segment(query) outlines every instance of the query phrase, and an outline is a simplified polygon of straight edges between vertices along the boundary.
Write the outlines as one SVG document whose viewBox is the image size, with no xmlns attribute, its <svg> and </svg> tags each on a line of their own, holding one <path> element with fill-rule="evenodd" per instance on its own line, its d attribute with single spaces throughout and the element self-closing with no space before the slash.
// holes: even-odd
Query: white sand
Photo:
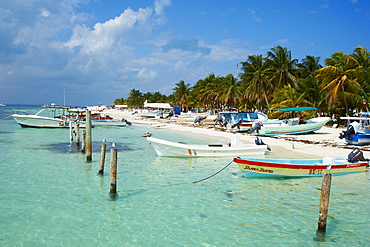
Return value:
<svg viewBox="0 0 370 247">
<path fill-rule="evenodd" d="M 263 141 L 271 147 L 272 151 L 277 150 L 277 153 L 284 149 L 284 152 L 288 151 L 290 157 L 297 156 L 302 156 L 316 158 L 322 157 L 347 158 L 348 154 L 355 148 L 358 148 L 364 152 L 365 158 L 370 158 L 370 147 L 368 146 L 358 147 L 360 146 L 347 145 L 344 139 L 339 139 L 339 134 L 345 129 L 337 129 L 324 126 L 322 129 L 314 133 L 301 135 L 284 135 L 272 137 L 260 137 Z M 134 124 L 139 124 L 150 125 L 156 128 L 175 129 L 178 131 L 190 132 L 196 134 L 208 135 L 214 137 L 224 138 L 226 141 L 230 140 L 232 135 L 237 132 L 234 130 L 221 131 L 218 127 L 217 129 L 210 125 L 209 126 L 200 124 L 186 123 L 180 123 L 172 120 L 158 119 L 146 119 L 142 118 L 137 115 L 133 115 L 129 112 L 109 109 L 106 113 L 116 119 L 126 118 Z M 246 134 L 242 133 L 240 139 L 246 143 L 254 142 L 255 134 Z"/>
</svg>

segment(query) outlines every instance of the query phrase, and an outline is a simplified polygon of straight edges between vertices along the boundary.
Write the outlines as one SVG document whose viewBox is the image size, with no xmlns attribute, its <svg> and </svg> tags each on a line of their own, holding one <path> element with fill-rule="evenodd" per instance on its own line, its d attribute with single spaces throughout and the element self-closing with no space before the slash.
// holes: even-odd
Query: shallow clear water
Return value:
<svg viewBox="0 0 370 247">
<path fill-rule="evenodd" d="M 69 129 L 36 129 L 20 128 L 12 118 L 0 121 L 0 246 L 368 246 L 369 217 L 370 205 L 369 201 L 370 177 L 368 172 L 341 176 L 334 176 L 332 182 L 327 231 L 324 237 L 316 234 L 319 206 L 321 178 L 283 179 L 244 178 L 236 164 L 232 164 L 218 175 L 198 183 L 191 182 L 208 177 L 227 165 L 233 158 L 173 158 L 157 157 L 153 149 L 141 135 L 147 131 L 154 133 L 156 137 L 176 141 L 206 143 L 208 138 L 201 135 L 196 136 L 181 132 L 156 129 L 144 126 L 132 126 L 128 128 L 94 128 L 92 132 L 93 140 L 93 162 L 85 162 L 85 156 L 69 143 Z M 117 197 L 112 199 L 109 194 L 110 184 L 109 172 L 110 146 L 112 142 L 117 143 L 118 154 Z M 99 167 L 100 147 L 104 138 L 108 144 L 104 176 L 97 175 Z M 271 157 L 291 157 L 289 151 L 273 146 Z M 0 120 L 12 114 L 12 106 L 0 107 Z"/>
</svg>

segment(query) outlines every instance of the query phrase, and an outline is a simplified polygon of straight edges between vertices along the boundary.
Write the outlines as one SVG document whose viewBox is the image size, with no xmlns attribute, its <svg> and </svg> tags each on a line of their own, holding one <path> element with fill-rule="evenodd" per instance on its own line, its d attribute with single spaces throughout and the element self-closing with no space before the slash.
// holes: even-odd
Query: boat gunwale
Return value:
<svg viewBox="0 0 370 247">
<path fill-rule="evenodd" d="M 318 159 L 310 159 L 304 161 L 309 161 L 316 162 L 310 165 L 308 164 L 290 164 L 286 162 L 288 160 L 281 160 L 282 163 L 278 163 L 279 160 L 254 160 L 250 159 L 234 158 L 234 160 L 233 161 L 239 165 L 250 165 L 262 167 L 282 168 L 287 169 L 326 169 L 330 164 L 321 164 L 317 162 L 322 162 L 322 160 Z M 368 166 L 369 164 L 368 162 L 364 161 L 355 163 L 351 163 L 347 161 L 347 163 L 343 164 L 331 164 L 331 170 L 332 169 L 337 169 L 350 168 Z M 341 160 L 345 161 L 345 159 L 336 159 L 336 161 Z"/>
<path fill-rule="evenodd" d="M 146 137 L 149 142 L 152 142 L 157 144 L 162 145 L 170 146 L 184 149 L 188 149 L 193 150 L 193 149 L 197 150 L 216 151 L 225 150 L 225 149 L 229 151 L 242 151 L 246 149 L 246 148 L 251 149 L 257 149 L 257 150 L 266 148 L 266 145 L 246 144 L 242 146 L 232 146 L 221 144 L 203 144 L 205 145 L 199 144 L 191 144 L 179 143 L 160 139 L 151 137 Z M 209 146 L 211 145 L 218 145 L 216 146 Z"/>
</svg>

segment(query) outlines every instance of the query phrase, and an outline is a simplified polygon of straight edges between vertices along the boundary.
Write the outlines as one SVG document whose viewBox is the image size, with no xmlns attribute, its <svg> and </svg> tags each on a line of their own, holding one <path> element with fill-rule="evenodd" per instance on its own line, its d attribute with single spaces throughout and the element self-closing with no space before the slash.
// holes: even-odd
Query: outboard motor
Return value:
<svg viewBox="0 0 370 247">
<path fill-rule="evenodd" d="M 357 122 L 355 122 L 351 123 L 348 127 L 347 130 L 342 132 L 341 134 L 340 132 L 339 138 L 342 139 L 348 136 L 348 139 L 351 140 L 352 140 L 352 135 L 355 135 L 357 132 L 360 126 L 361 125 Z"/>
<path fill-rule="evenodd" d="M 226 120 L 223 120 L 222 125 L 222 127 L 226 127 L 228 123 L 228 120 L 224 119 Z"/>
<path fill-rule="evenodd" d="M 236 123 L 231 126 L 231 128 L 237 127 L 239 130 L 240 125 L 242 124 L 243 120 L 241 117 Z"/>
<path fill-rule="evenodd" d="M 364 158 L 363 153 L 360 149 L 357 148 L 355 149 L 348 154 L 348 158 L 347 160 L 352 163 L 354 163 L 360 161 L 365 161 L 369 162 L 369 159 Z"/>
<path fill-rule="evenodd" d="M 259 137 L 256 137 L 255 140 L 256 145 L 267 145 L 267 148 L 270 152 L 271 150 L 268 146 L 268 145 L 263 142 Z"/>
<path fill-rule="evenodd" d="M 174 115 L 173 111 L 170 111 L 166 117 L 164 118 L 168 119 L 166 118 L 170 118 Z"/>
<path fill-rule="evenodd" d="M 194 123 L 199 123 L 203 120 L 207 118 L 199 116 L 194 120 Z"/>
<path fill-rule="evenodd" d="M 121 121 L 124 122 L 129 126 L 130 126 L 133 124 L 126 119 L 124 118 L 123 117 Z"/>
<path fill-rule="evenodd" d="M 258 121 L 260 122 L 257 122 L 253 125 L 255 126 L 253 126 L 247 131 L 248 133 L 252 133 L 256 131 L 256 130 L 260 130 L 263 125 L 262 122 Z"/>
</svg>

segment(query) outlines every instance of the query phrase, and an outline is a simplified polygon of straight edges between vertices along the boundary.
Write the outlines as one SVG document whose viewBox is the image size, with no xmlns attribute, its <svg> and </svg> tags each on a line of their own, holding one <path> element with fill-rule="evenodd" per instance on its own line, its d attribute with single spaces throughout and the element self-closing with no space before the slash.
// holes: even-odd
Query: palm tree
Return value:
<svg viewBox="0 0 370 247">
<path fill-rule="evenodd" d="M 138 106 L 142 106 L 143 102 L 142 94 L 139 90 L 131 89 L 130 92 L 129 97 L 127 99 L 127 103 L 128 107 L 132 108 L 133 107 Z"/>
<path fill-rule="evenodd" d="M 370 54 L 365 47 L 361 46 L 362 47 L 357 47 L 352 54 L 352 55 L 357 62 L 358 64 L 358 66 L 362 66 L 364 68 L 370 68 Z"/>
<path fill-rule="evenodd" d="M 240 84 L 232 74 L 228 74 L 227 76 L 222 78 L 220 86 L 220 99 L 223 104 L 227 107 L 237 107 L 238 103 L 237 100 L 240 98 L 241 92 Z"/>
<path fill-rule="evenodd" d="M 309 105 L 314 107 L 321 108 L 325 108 L 326 98 L 325 93 L 321 90 L 320 85 L 320 81 L 314 78 L 317 74 L 319 69 L 323 67 L 319 63 L 321 57 L 307 56 L 302 61 L 302 63 L 298 64 L 299 69 L 298 74 L 300 75 L 299 82 L 299 92 L 305 93 L 305 98 Z"/>
<path fill-rule="evenodd" d="M 220 85 L 220 78 L 215 76 L 214 73 L 210 73 L 204 80 L 199 80 L 196 84 L 193 89 L 197 95 L 197 99 L 204 104 L 204 105 L 209 106 L 212 108 L 221 108 L 220 95 L 219 89 Z"/>
<path fill-rule="evenodd" d="M 322 81 L 320 87 L 324 90 L 326 90 L 327 96 L 327 104 L 329 105 L 336 104 L 339 98 L 343 99 L 347 115 L 348 115 L 348 99 L 355 100 L 361 102 L 362 100 L 361 95 L 364 95 L 362 87 L 357 79 L 362 67 L 358 66 L 358 63 L 354 57 L 350 55 L 345 55 L 343 51 L 342 52 L 334 52 L 330 58 L 325 59 L 327 66 L 322 68 L 318 70 L 318 73 L 315 78 Z"/>
<path fill-rule="evenodd" d="M 291 55 L 291 51 L 286 50 L 288 49 L 280 46 L 276 46 L 271 49 L 267 54 L 267 62 L 271 68 L 271 72 L 273 72 L 272 76 L 270 80 L 277 89 L 279 89 L 287 85 L 291 85 L 293 87 L 297 87 L 296 70 L 295 66 L 298 61 L 296 58 L 292 60 Z"/>
<path fill-rule="evenodd" d="M 302 63 L 296 65 L 298 66 L 299 70 L 298 74 L 300 75 L 300 78 L 314 77 L 317 73 L 317 69 L 318 70 L 323 67 L 319 64 L 320 58 L 320 57 L 309 56 L 306 56 L 306 58 L 302 60 Z"/>
<path fill-rule="evenodd" d="M 289 85 L 287 85 L 275 93 L 272 101 L 273 105 L 272 104 L 272 109 L 277 108 L 291 108 L 300 106 L 307 105 L 307 103 L 305 99 L 305 93 L 301 93 L 297 92 L 295 88 L 294 88 Z M 271 117 L 278 117 L 282 113 L 278 111 L 271 113 Z M 307 113 L 303 112 L 302 113 L 307 115 Z"/>
<path fill-rule="evenodd" d="M 242 100 L 246 100 L 248 102 L 253 101 L 251 102 L 256 102 L 258 109 L 262 109 L 262 99 L 264 99 L 268 109 L 269 107 L 268 91 L 272 88 L 272 84 L 269 82 L 268 78 L 269 74 L 268 69 L 268 65 L 262 55 L 252 55 L 248 57 L 247 62 L 241 62 L 242 66 L 242 70 L 244 71 L 240 76 L 242 80 L 242 87 L 246 89 L 242 94 Z"/>
<path fill-rule="evenodd" d="M 175 88 L 171 89 L 174 90 L 174 94 L 175 98 L 177 101 L 181 106 L 181 108 L 183 108 L 185 104 L 187 108 L 188 106 L 188 99 L 190 92 L 190 84 L 184 84 L 186 83 L 182 80 L 177 83 Z"/>
<path fill-rule="evenodd" d="M 357 62 L 361 69 L 358 70 L 362 71 L 358 74 L 358 80 L 361 84 L 366 94 L 369 95 L 370 93 L 370 52 L 366 51 L 368 50 L 362 46 L 361 47 L 357 47 L 351 55 L 355 58 Z M 364 99 L 365 101 L 369 102 L 369 96 L 365 96 Z"/>
</svg>

